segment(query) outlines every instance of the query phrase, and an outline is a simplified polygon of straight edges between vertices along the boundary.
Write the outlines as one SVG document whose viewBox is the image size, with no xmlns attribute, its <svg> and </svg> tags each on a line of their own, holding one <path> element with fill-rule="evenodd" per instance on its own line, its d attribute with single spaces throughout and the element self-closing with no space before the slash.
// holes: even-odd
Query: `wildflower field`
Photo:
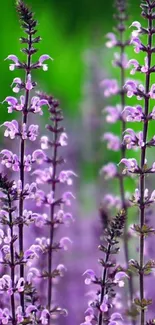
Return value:
<svg viewBox="0 0 155 325">
<path fill-rule="evenodd" d="M 0 149 L 0 324 L 42 325 L 155 325 L 155 188 L 154 184 L 155 164 L 155 133 L 154 129 L 155 107 L 155 0 L 115 0 L 94 2 L 85 0 L 75 3 L 65 0 L 7 0 L 1 7 L 1 47 L 0 56 L 1 70 L 0 77 L 1 99 L 0 130 L 1 134 Z"/>
</svg>

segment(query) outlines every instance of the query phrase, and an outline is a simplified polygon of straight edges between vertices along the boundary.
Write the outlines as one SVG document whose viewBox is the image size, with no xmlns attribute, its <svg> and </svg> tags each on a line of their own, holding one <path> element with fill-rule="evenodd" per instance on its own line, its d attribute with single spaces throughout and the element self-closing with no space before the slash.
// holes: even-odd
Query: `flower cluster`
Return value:
<svg viewBox="0 0 155 325">
<path fill-rule="evenodd" d="M 126 130 L 127 134 L 124 136 L 124 140 L 122 143 L 122 134 L 124 134 L 126 127 L 126 120 L 125 118 L 127 114 L 125 106 L 125 97 L 127 89 L 124 88 L 125 80 L 126 70 L 129 66 L 126 54 L 126 48 L 130 45 L 130 40 L 126 39 L 125 38 L 126 25 L 125 24 L 128 18 L 127 11 L 127 6 L 126 1 L 122 0 L 117 0 L 115 4 L 117 12 L 114 18 L 117 20 L 116 31 L 116 35 L 112 33 L 108 33 L 107 36 L 109 40 L 105 45 L 109 48 L 119 48 L 119 53 L 114 53 L 114 57 L 113 66 L 120 68 L 120 84 L 115 80 L 103 80 L 101 83 L 105 97 L 109 97 L 115 95 L 120 95 L 120 103 L 115 106 L 108 106 L 104 108 L 104 113 L 106 113 L 106 122 L 113 124 L 119 122 L 120 128 L 120 135 L 116 135 L 107 131 L 103 136 L 102 139 L 107 142 L 107 148 L 114 151 L 119 151 L 122 159 L 126 159 L 126 146 L 131 147 L 135 147 L 139 142 L 142 146 L 143 143 L 141 139 L 142 135 L 141 133 L 137 135 L 130 130 Z M 100 173 L 104 175 L 105 179 L 113 178 L 117 178 L 119 182 L 119 195 L 120 197 L 109 194 L 106 194 L 103 203 L 110 208 L 115 207 L 120 209 L 121 208 L 125 209 L 127 215 L 129 203 L 126 197 L 124 182 L 125 172 L 123 175 L 120 166 L 113 163 L 108 163 L 107 165 L 103 166 Z M 124 238 L 124 248 L 126 268 L 128 266 L 129 255 L 128 240 L 127 225 L 125 223 Z M 133 298 L 133 288 L 132 277 L 129 278 L 130 300 L 130 305 L 132 304 Z"/>
<path fill-rule="evenodd" d="M 115 324 L 117 325 L 119 320 L 124 320 L 121 314 L 117 312 L 112 313 L 111 317 L 109 312 L 111 308 L 113 308 L 115 296 L 115 292 L 114 290 L 116 286 L 123 287 L 124 285 L 124 279 L 129 276 L 125 271 L 116 265 L 112 258 L 112 254 L 113 256 L 119 252 L 118 242 L 118 238 L 122 235 L 125 222 L 125 211 L 123 210 L 110 222 L 108 222 L 107 227 L 104 232 L 104 239 L 107 243 L 107 245 L 102 244 L 98 247 L 100 251 L 105 254 L 105 257 L 100 259 L 99 262 L 102 268 L 102 277 L 97 277 L 92 269 L 89 269 L 84 272 L 85 280 L 85 285 L 95 284 L 100 288 L 96 291 L 91 292 L 91 299 L 88 303 L 88 307 L 85 313 L 85 321 L 81 324 L 87 325 L 96 324 L 100 325 L 104 322 L 111 325 Z"/>
</svg>

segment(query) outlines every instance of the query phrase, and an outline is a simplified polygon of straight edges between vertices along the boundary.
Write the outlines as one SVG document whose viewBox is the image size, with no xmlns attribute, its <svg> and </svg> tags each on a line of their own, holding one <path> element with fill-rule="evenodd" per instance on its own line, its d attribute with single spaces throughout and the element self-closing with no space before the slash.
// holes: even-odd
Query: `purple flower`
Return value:
<svg viewBox="0 0 155 325">
<path fill-rule="evenodd" d="M 42 136 L 41 139 L 41 149 L 46 150 L 44 149 L 48 149 L 49 140 L 47 136 Z"/>
<path fill-rule="evenodd" d="M 146 56 L 144 60 L 145 60 L 145 64 L 143 67 L 142 65 L 141 72 L 146 73 L 148 72 L 148 59 Z"/>
<path fill-rule="evenodd" d="M 44 309 L 41 313 L 41 318 L 40 316 L 41 324 L 43 325 L 47 325 L 48 323 L 48 322 L 50 315 L 49 311 L 46 309 Z"/>
<path fill-rule="evenodd" d="M 122 113 L 124 117 L 127 122 L 139 122 L 143 120 L 144 118 L 144 116 L 142 106 L 138 105 L 136 107 L 128 106 L 126 106 Z"/>
<path fill-rule="evenodd" d="M 122 163 L 126 166 L 126 167 L 125 171 L 126 170 L 129 172 L 133 173 L 139 169 L 137 161 L 135 158 L 130 158 L 128 159 L 124 158 L 119 162 Z"/>
<path fill-rule="evenodd" d="M 39 127 L 40 126 L 36 125 L 33 124 L 29 126 L 27 135 L 29 139 L 29 140 L 34 141 L 35 141 L 38 135 L 38 131 Z"/>
<path fill-rule="evenodd" d="M 22 306 L 18 306 L 16 310 L 17 324 L 19 324 L 23 322 L 24 320 L 23 314 L 22 311 Z"/>
<path fill-rule="evenodd" d="M 135 48 L 134 49 L 135 53 L 139 53 L 143 48 L 143 46 L 139 38 L 134 36 L 131 38 L 131 39 L 130 43 L 134 45 Z"/>
<path fill-rule="evenodd" d="M 132 60 L 129 60 L 128 65 L 129 68 L 132 64 L 134 67 L 130 72 L 131 75 L 134 75 L 136 71 L 137 71 L 140 66 L 138 61 L 134 59 L 130 59 Z"/>
<path fill-rule="evenodd" d="M 128 62 L 127 55 L 125 53 L 121 55 L 120 53 L 114 53 L 114 59 L 112 63 L 113 63 L 113 66 L 120 67 L 124 68 L 124 69 L 128 68 Z"/>
<path fill-rule="evenodd" d="M 121 105 L 116 105 L 115 107 L 113 106 L 107 106 L 103 111 L 103 112 L 105 111 L 107 113 L 109 114 L 106 116 L 106 121 L 109 123 L 114 123 L 121 119 L 121 112 L 122 108 Z"/>
<path fill-rule="evenodd" d="M 49 55 L 45 54 L 45 55 L 40 56 L 38 63 L 39 66 L 42 67 L 43 71 L 47 71 L 48 69 L 48 68 L 47 64 L 44 64 L 43 62 L 49 59 L 53 60 Z"/>
<path fill-rule="evenodd" d="M 23 292 L 24 290 L 25 282 L 24 278 L 20 278 L 17 283 L 16 287 L 18 291 L 19 292 Z"/>
<path fill-rule="evenodd" d="M 100 310 L 105 313 L 106 312 L 107 312 L 109 308 L 108 307 L 108 295 L 106 294 L 103 299 L 103 301 L 101 305 L 100 306 Z"/>
<path fill-rule="evenodd" d="M 5 98 L 4 102 L 6 101 L 10 106 L 8 108 L 8 113 L 12 113 L 14 110 L 17 111 L 22 111 L 24 107 L 25 102 L 25 98 L 22 94 L 22 96 L 20 96 L 20 103 L 18 103 L 18 100 L 14 97 L 10 97 L 12 96 L 6 97 L 6 100 Z"/>
<path fill-rule="evenodd" d="M 67 185 L 72 185 L 73 181 L 72 182 L 72 177 L 70 176 L 77 176 L 74 172 L 70 170 L 65 170 L 67 171 L 61 171 L 59 175 L 59 179 L 61 183 L 65 183 L 66 181 Z"/>
<path fill-rule="evenodd" d="M 104 173 L 102 174 L 104 174 L 106 179 L 112 178 L 116 176 L 117 174 L 117 168 L 115 164 L 113 163 L 108 163 L 107 165 L 103 166 L 101 170 L 100 169 L 100 174 Z"/>
<path fill-rule="evenodd" d="M 133 80 L 128 80 L 125 84 L 125 86 L 124 86 L 127 91 L 127 97 L 131 98 L 137 90 L 137 82 Z"/>
<path fill-rule="evenodd" d="M 12 153 L 11 151 L 4 149 L 6 150 L 2 150 L 0 153 L 3 155 L 2 159 L 1 164 L 6 166 L 8 168 L 12 168 L 13 171 L 18 171 L 19 169 L 19 160 L 17 155 Z"/>
<path fill-rule="evenodd" d="M 111 95 L 115 95 L 119 92 L 119 88 L 118 85 L 117 80 L 113 79 L 114 80 L 108 79 L 103 80 L 100 84 L 100 86 L 103 88 L 104 92 L 103 92 L 105 97 L 110 97 Z"/>
<path fill-rule="evenodd" d="M 72 243 L 71 239 L 68 237 L 63 237 L 62 239 L 61 237 L 60 244 L 60 248 L 64 249 L 65 251 L 69 249 L 69 248 Z"/>
<path fill-rule="evenodd" d="M 119 137 L 109 132 L 105 133 L 103 136 L 103 140 L 107 141 L 108 142 L 107 144 L 107 148 L 111 150 L 118 151 L 119 151 L 121 146 L 120 139 Z"/>
<path fill-rule="evenodd" d="M 128 279 L 129 277 L 125 272 L 121 271 L 119 272 L 117 272 L 114 279 L 115 283 L 117 283 L 119 287 L 124 287 L 124 283 L 123 279 L 127 277 Z"/>
<path fill-rule="evenodd" d="M 11 64 L 10 63 L 9 69 L 12 71 L 16 69 L 14 68 L 19 68 L 21 65 L 17 56 L 13 55 L 9 55 L 6 59 L 7 61 L 7 59 L 12 61 L 15 63 Z"/>
<path fill-rule="evenodd" d="M 141 31 L 141 26 L 140 22 L 136 21 L 134 21 L 131 25 L 130 27 L 136 27 L 137 29 L 132 32 L 132 36 L 135 37 L 137 37 Z"/>
<path fill-rule="evenodd" d="M 75 199 L 75 196 L 71 193 L 73 192 L 65 192 L 62 197 L 63 202 L 67 205 L 65 206 L 70 206 L 71 204 L 71 200 L 72 198 Z"/>
<path fill-rule="evenodd" d="M 33 98 L 32 96 L 31 102 L 31 106 L 30 111 L 32 111 L 34 113 L 39 113 L 39 115 L 43 115 L 42 106 L 47 105 L 48 105 L 48 104 L 47 100 L 43 99 L 40 100 L 40 98 L 36 96 L 34 96 Z"/>
<path fill-rule="evenodd" d="M 33 85 L 31 81 L 31 74 L 28 74 L 25 86 L 26 89 L 30 91 L 31 90 L 33 89 Z"/>
<path fill-rule="evenodd" d="M 129 133 L 124 136 L 124 142 L 126 145 L 127 149 L 130 149 L 136 147 L 134 146 L 138 146 L 142 147 L 146 144 L 143 141 L 143 133 L 141 130 L 140 132 L 136 134 L 132 129 L 128 129 L 124 132 Z"/>
<path fill-rule="evenodd" d="M 18 93 L 20 90 L 21 84 L 22 86 L 22 82 L 21 78 L 17 78 L 19 77 L 15 78 L 14 78 L 11 86 L 15 83 L 16 84 L 14 88 L 13 89 L 12 88 L 13 92 Z"/>
<path fill-rule="evenodd" d="M 112 195 L 113 194 L 107 194 L 104 196 L 103 203 L 108 207 L 106 208 L 111 208 L 115 207 L 116 209 L 120 209 L 121 207 L 121 201 L 120 197 Z"/>
<path fill-rule="evenodd" d="M 64 132 L 62 132 L 59 138 L 59 142 L 61 146 L 67 146 L 67 142 L 68 138 L 67 134 Z"/>
<path fill-rule="evenodd" d="M 63 277 L 65 272 L 67 271 L 67 269 L 63 264 L 59 264 L 56 269 L 59 271 L 61 277 Z"/>
<path fill-rule="evenodd" d="M 2 124 L 2 126 L 8 127 L 7 128 L 4 133 L 5 138 L 6 137 L 10 137 L 10 139 L 15 139 L 15 136 L 19 133 L 19 129 L 18 122 L 15 120 L 11 120 L 13 121 L 7 121 Z"/>
<path fill-rule="evenodd" d="M 96 278 L 95 273 L 92 269 L 87 269 L 83 274 L 83 275 L 87 275 L 87 277 L 85 279 L 85 284 L 88 285 L 92 283 L 94 281 L 95 281 Z"/>
<path fill-rule="evenodd" d="M 0 319 L 3 325 L 5 325 L 9 323 L 10 316 L 9 309 L 7 308 L 2 309 L 4 310 L 0 309 Z"/>
<path fill-rule="evenodd" d="M 151 99 L 155 99 L 155 84 L 151 84 L 153 85 L 151 86 L 149 94 Z"/>
<path fill-rule="evenodd" d="M 37 162 L 35 163 L 41 164 L 46 160 L 46 156 L 44 152 L 40 149 L 35 150 L 32 154 L 32 161 Z"/>
<path fill-rule="evenodd" d="M 107 39 L 108 37 L 108 41 L 106 43 L 107 48 L 111 48 L 115 46 L 116 46 L 117 42 L 117 41 L 116 37 L 114 33 L 108 33 L 106 36 Z"/>
</svg>

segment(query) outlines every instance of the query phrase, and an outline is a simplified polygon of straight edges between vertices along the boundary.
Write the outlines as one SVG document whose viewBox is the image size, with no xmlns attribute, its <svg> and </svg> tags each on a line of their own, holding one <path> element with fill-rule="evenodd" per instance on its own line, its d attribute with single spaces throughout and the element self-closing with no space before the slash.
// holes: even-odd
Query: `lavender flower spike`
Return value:
<svg viewBox="0 0 155 325">
<path fill-rule="evenodd" d="M 62 271 L 58 267 L 54 268 L 54 253 L 56 249 L 62 249 L 66 252 L 72 243 L 71 239 L 65 236 L 60 239 L 58 243 L 55 243 L 55 228 L 63 224 L 67 225 L 73 220 L 72 215 L 68 212 L 68 208 L 71 204 L 72 198 L 75 198 L 72 192 L 65 192 L 65 185 L 72 186 L 73 178 L 77 176 L 72 170 L 63 170 L 59 167 L 65 162 L 61 156 L 60 158 L 61 147 L 66 146 L 67 144 L 67 135 L 64 129 L 60 124 L 63 120 L 63 116 L 62 111 L 59 107 L 59 103 L 54 98 L 43 93 L 38 93 L 40 100 L 46 100 L 48 103 L 51 124 L 46 125 L 47 130 L 51 132 L 51 137 L 43 136 L 41 139 L 41 145 L 42 149 L 46 150 L 46 162 L 49 166 L 42 171 L 36 170 L 35 173 L 37 176 L 36 181 L 38 185 L 43 184 L 47 184 L 49 188 L 48 195 L 39 189 L 39 191 L 35 194 L 38 201 L 38 193 L 41 198 L 40 205 L 46 204 L 49 211 L 43 228 L 48 229 L 49 237 L 47 240 L 46 250 L 47 254 L 47 270 L 45 271 L 47 283 L 47 291 L 46 304 L 49 315 L 45 313 L 45 319 L 52 317 L 52 312 L 51 310 L 53 302 L 53 278 L 57 276 L 61 276 Z M 62 312 L 62 308 L 55 307 L 55 310 L 60 313 Z M 61 191 L 62 195 L 59 194 L 59 188 Z M 62 269 L 66 269 L 64 265 Z"/>
<path fill-rule="evenodd" d="M 154 41 L 155 27 L 154 23 L 155 17 L 155 2 L 150 0 L 141 1 L 142 14 L 143 18 L 147 20 L 147 28 L 143 28 L 139 22 L 135 22 L 131 25 L 138 29 L 132 33 L 132 38 L 131 43 L 133 43 L 135 47 L 135 52 L 139 53 L 140 51 L 145 52 L 145 62 L 143 66 L 139 66 L 136 70 L 144 74 L 145 86 L 141 85 L 137 86 L 131 83 L 127 85 L 128 90 L 132 96 L 136 96 L 138 100 L 143 98 L 144 102 L 143 108 L 141 106 L 131 108 L 127 106 L 127 120 L 142 122 L 142 130 L 137 134 L 133 132 L 131 136 L 133 140 L 139 148 L 140 152 L 140 161 L 139 166 L 135 159 L 122 159 L 121 162 L 125 165 L 128 172 L 137 174 L 139 178 L 139 188 L 135 190 L 135 193 L 131 202 L 135 205 L 139 207 L 139 224 L 134 226 L 133 231 L 139 236 L 139 261 L 132 260 L 131 264 L 136 270 L 139 277 L 139 298 L 134 299 L 134 303 L 140 314 L 139 324 L 142 325 L 146 324 L 146 313 L 149 307 L 152 302 L 151 299 L 145 297 L 145 274 L 148 274 L 148 267 L 151 273 L 151 271 L 154 266 L 154 260 L 145 261 L 145 238 L 150 235 L 152 226 L 151 228 L 149 224 L 146 224 L 146 209 L 150 204 L 154 203 L 154 190 L 149 198 L 148 190 L 145 187 L 145 179 L 147 174 L 154 173 L 154 163 L 150 168 L 147 164 L 147 149 L 154 146 L 154 137 L 150 140 L 148 139 L 149 133 L 149 123 L 153 118 L 153 111 L 151 111 L 151 104 L 150 99 L 154 99 L 154 85 L 151 85 L 151 77 L 155 70 L 152 60 L 155 49 L 153 39 Z M 139 37 L 142 33 L 147 37 L 146 46 Z"/>
<path fill-rule="evenodd" d="M 120 96 L 120 104 L 115 105 L 115 107 L 108 106 L 104 111 L 108 114 L 106 118 L 107 122 L 112 123 L 119 122 L 120 126 L 120 132 L 119 136 L 109 132 L 104 134 L 102 138 L 107 141 L 107 148 L 116 151 L 120 151 L 120 158 L 121 162 L 127 164 L 126 168 L 122 175 L 122 166 L 118 167 L 120 165 L 114 167 L 112 163 L 110 163 L 101 169 L 103 172 L 106 178 L 115 177 L 119 182 L 119 191 L 120 199 L 117 198 L 117 205 L 116 200 L 112 200 L 109 194 L 108 198 L 110 203 L 109 207 L 117 206 L 121 204 L 121 208 L 125 209 L 127 215 L 129 203 L 126 199 L 125 186 L 125 175 L 136 170 L 136 167 L 133 160 L 129 162 L 126 158 L 126 143 L 130 149 L 130 147 L 134 147 L 140 139 L 137 140 L 137 137 L 129 134 L 124 136 L 124 142 L 123 137 L 126 127 L 126 116 L 130 120 L 134 118 L 141 120 L 142 118 L 138 109 L 136 110 L 125 107 L 125 95 L 127 91 L 128 97 L 132 97 L 136 92 L 138 97 L 139 95 L 137 88 L 137 83 L 132 80 L 127 81 L 125 86 L 125 81 L 126 69 L 132 65 L 133 67 L 130 74 L 135 74 L 136 70 L 140 70 L 140 66 L 137 60 L 130 60 L 127 65 L 126 47 L 130 45 L 130 40 L 125 38 L 126 25 L 125 24 L 128 18 L 126 1 L 122 0 L 115 0 L 116 12 L 115 17 L 117 21 L 116 30 L 116 35 L 108 34 L 110 38 L 110 43 L 108 42 L 108 47 L 119 47 L 119 53 L 114 53 L 114 60 L 112 63 L 114 67 L 119 67 L 120 71 L 120 84 L 116 81 L 107 79 L 102 82 L 101 85 L 104 89 L 104 96 L 109 97 L 116 94 Z M 129 253 L 128 242 L 127 223 L 125 223 L 124 238 L 124 249 L 126 269 L 128 269 Z M 132 275 L 128 280 L 130 296 L 130 307 L 132 307 L 133 299 L 133 286 Z M 139 32 L 140 25 L 135 22 L 131 27 L 137 27 Z M 132 42 L 134 42 L 136 36 L 138 39 L 137 32 L 135 36 L 132 37 Z M 111 166 L 111 172 L 109 171 Z M 105 202 L 107 202 L 107 196 Z M 138 47 L 137 42 L 136 45 Z M 141 46 L 141 42 L 139 46 Z"/>
<path fill-rule="evenodd" d="M 128 276 L 124 271 L 117 272 L 116 264 L 112 262 L 111 258 L 111 254 L 117 253 L 119 249 L 118 246 L 118 240 L 122 235 L 123 230 L 125 221 L 125 212 L 123 209 L 112 221 L 108 223 L 107 227 L 104 233 L 104 237 L 107 241 L 107 247 L 102 244 L 99 247 L 100 250 L 105 256 L 99 260 L 102 268 L 102 277 L 97 277 L 92 269 L 86 270 L 83 275 L 87 275 L 85 280 L 85 284 L 88 285 L 92 283 L 96 284 L 100 287 L 92 302 L 88 303 L 88 307 L 86 311 L 87 316 L 85 318 L 85 322 L 81 324 L 93 325 L 95 321 L 96 324 L 101 325 L 105 322 L 107 324 L 112 321 L 115 317 L 109 316 L 110 309 L 112 306 L 114 289 L 117 285 L 121 287 L 124 284 L 123 279 Z M 110 269 L 113 265 L 115 271 L 111 273 Z M 123 318 L 119 313 L 119 319 Z"/>
<path fill-rule="evenodd" d="M 13 89 L 14 93 L 23 92 L 18 101 L 14 96 L 7 96 L 3 103 L 8 103 L 8 114 L 16 111 L 19 116 L 18 121 L 14 120 L 4 122 L 1 126 L 5 127 L 4 136 L 16 141 L 18 149 L 19 155 L 9 150 L 5 149 L 1 150 L 1 163 L 4 168 L 11 169 L 14 176 L 15 181 L 9 182 L 7 178 L 0 175 L 0 188 L 5 200 L 5 205 L 1 195 L 0 201 L 3 208 L 0 212 L 0 222 L 4 230 L 0 231 L 1 253 L 0 260 L 1 266 L 7 265 L 7 274 L 2 274 L 0 279 L 1 293 L 2 301 L 5 297 L 7 291 L 9 299 L 7 304 L 4 299 L 4 306 L 8 307 L 0 311 L 0 323 L 16 325 L 20 323 L 27 323 L 40 322 L 42 310 L 38 301 L 36 288 L 34 285 L 34 277 L 39 277 L 40 273 L 35 266 L 36 261 L 43 252 L 43 247 L 35 242 L 26 248 L 25 226 L 30 227 L 32 223 L 33 226 L 45 224 L 46 215 L 41 216 L 33 211 L 27 211 L 26 206 L 26 199 L 29 203 L 36 197 L 38 188 L 36 183 L 27 183 L 27 177 L 37 162 L 40 166 L 46 158 L 45 153 L 40 149 L 35 148 L 31 155 L 27 152 L 32 144 L 37 139 L 39 126 L 36 124 L 29 124 L 29 116 L 37 113 L 42 114 L 42 106 L 47 104 L 47 100 L 42 100 L 36 96 L 31 98 L 31 93 L 37 84 L 33 79 L 32 70 L 42 68 L 47 71 L 44 65 L 44 60 L 51 57 L 42 55 L 37 63 L 32 63 L 32 57 L 38 51 L 34 45 L 40 41 L 40 37 L 35 37 L 37 22 L 34 18 L 34 14 L 29 9 L 22 0 L 17 0 L 16 5 L 22 27 L 26 35 L 20 39 L 22 44 L 26 44 L 22 51 L 26 56 L 26 62 L 21 62 L 18 57 L 12 54 L 6 58 L 14 62 L 10 66 L 10 70 L 19 69 L 24 72 L 24 79 L 16 77 L 12 83 L 16 85 Z"/>
</svg>

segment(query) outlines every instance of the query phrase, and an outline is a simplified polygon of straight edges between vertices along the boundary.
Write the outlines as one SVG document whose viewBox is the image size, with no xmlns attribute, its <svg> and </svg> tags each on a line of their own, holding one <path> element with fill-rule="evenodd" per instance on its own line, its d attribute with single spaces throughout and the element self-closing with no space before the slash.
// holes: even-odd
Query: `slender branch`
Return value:
<svg viewBox="0 0 155 325">
<path fill-rule="evenodd" d="M 152 33 L 151 35 L 152 27 L 152 19 L 148 17 L 148 50 L 147 54 L 148 64 L 148 73 L 146 74 L 145 89 L 145 94 L 148 94 L 150 86 L 150 70 L 149 72 L 151 65 L 151 56 L 152 56 L 150 51 L 152 44 Z M 145 162 L 146 154 L 146 145 L 148 129 L 148 121 L 147 117 L 149 112 L 149 99 L 146 95 L 145 98 L 145 109 L 144 113 L 146 117 L 146 121 L 144 122 L 143 133 L 143 141 L 145 145 L 141 149 L 141 169 L 143 170 Z M 144 299 L 144 274 L 143 270 L 144 262 L 144 235 L 145 234 L 141 233 L 140 240 L 140 270 L 139 275 L 140 295 L 140 300 Z M 141 228 L 142 228 L 145 222 L 145 205 L 144 200 L 145 180 L 145 175 L 143 172 L 140 176 L 140 224 Z M 143 325 L 145 324 L 145 311 L 142 307 L 140 315 L 140 324 Z M 150 5 L 149 4 L 149 13 L 150 15 L 152 11 Z"/>
</svg>

